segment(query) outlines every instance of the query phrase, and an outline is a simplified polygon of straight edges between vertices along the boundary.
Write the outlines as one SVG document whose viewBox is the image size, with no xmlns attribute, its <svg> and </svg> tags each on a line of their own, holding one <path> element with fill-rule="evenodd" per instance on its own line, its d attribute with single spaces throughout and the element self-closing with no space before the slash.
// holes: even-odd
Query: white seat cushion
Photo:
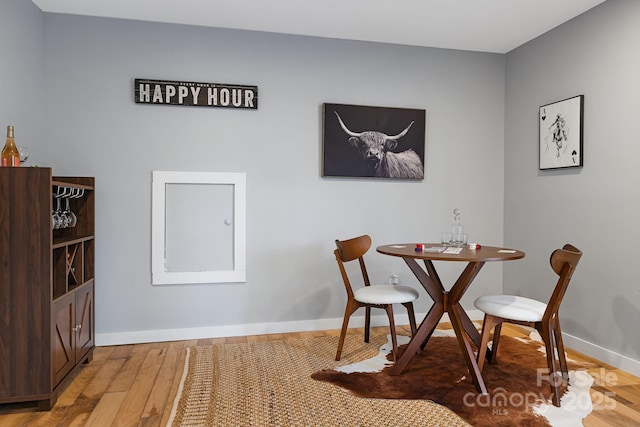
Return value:
<svg viewBox="0 0 640 427">
<path fill-rule="evenodd" d="M 547 307 L 547 304 L 531 299 L 519 296 L 503 295 L 488 295 L 477 298 L 474 303 L 475 307 L 487 314 L 508 319 L 529 322 L 534 322 L 541 321 L 544 313 Z"/>
<path fill-rule="evenodd" d="M 365 286 L 354 291 L 354 298 L 358 301 L 369 304 L 391 304 L 412 302 L 418 298 L 418 291 L 411 287 L 395 285 L 373 285 L 369 286 Z"/>
</svg>

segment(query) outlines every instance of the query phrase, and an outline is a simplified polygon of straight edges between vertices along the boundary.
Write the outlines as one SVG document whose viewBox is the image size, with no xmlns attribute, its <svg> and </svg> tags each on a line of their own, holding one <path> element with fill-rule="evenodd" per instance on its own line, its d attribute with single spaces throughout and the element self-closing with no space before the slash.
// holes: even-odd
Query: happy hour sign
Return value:
<svg viewBox="0 0 640 427">
<path fill-rule="evenodd" d="M 258 109 L 258 86 L 235 85 L 216 83 L 191 82 L 139 79 L 135 79 L 135 102 L 145 104 L 215 107 L 246 109 Z"/>
</svg>

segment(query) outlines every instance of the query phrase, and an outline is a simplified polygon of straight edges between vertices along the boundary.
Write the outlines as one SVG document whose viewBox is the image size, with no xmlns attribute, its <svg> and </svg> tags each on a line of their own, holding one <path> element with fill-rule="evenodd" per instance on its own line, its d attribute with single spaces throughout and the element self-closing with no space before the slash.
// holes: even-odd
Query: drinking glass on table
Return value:
<svg viewBox="0 0 640 427">
<path fill-rule="evenodd" d="M 441 245 L 444 246 L 451 246 L 453 237 L 451 232 L 442 232 L 441 235 Z"/>
<path fill-rule="evenodd" d="M 453 245 L 457 247 L 462 247 L 466 245 L 467 243 L 468 238 L 468 234 L 464 232 L 453 233 Z"/>
</svg>

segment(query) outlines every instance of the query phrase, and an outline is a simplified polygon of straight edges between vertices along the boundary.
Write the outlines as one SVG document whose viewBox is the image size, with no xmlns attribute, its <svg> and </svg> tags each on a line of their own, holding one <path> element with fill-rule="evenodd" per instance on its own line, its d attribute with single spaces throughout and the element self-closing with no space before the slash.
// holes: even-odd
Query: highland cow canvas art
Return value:
<svg viewBox="0 0 640 427">
<path fill-rule="evenodd" d="M 323 105 L 323 177 L 360 177 L 390 179 L 400 179 L 421 180 L 424 178 L 426 110 L 415 109 L 360 106 L 328 103 Z"/>
</svg>

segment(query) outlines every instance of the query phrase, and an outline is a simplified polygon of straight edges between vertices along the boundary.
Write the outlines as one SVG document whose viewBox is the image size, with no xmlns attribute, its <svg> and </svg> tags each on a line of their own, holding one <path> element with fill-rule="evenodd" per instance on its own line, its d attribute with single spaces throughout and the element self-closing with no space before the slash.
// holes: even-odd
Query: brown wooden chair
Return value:
<svg viewBox="0 0 640 427">
<path fill-rule="evenodd" d="M 371 238 L 367 234 L 344 241 L 335 240 L 337 248 L 334 252 L 345 286 L 348 298 L 335 360 L 340 360 L 342 350 L 350 316 L 361 307 L 365 307 L 365 322 L 364 341 L 369 343 L 370 325 L 370 313 L 372 307 L 385 309 L 389 319 L 393 350 L 393 357 L 396 361 L 397 353 L 397 343 L 393 313 L 392 304 L 398 303 L 403 305 L 407 308 L 412 335 L 416 332 L 416 325 L 412 302 L 418 298 L 418 292 L 414 288 L 397 285 L 371 285 L 367 272 L 363 256 L 369 249 L 371 245 Z M 344 264 L 358 259 L 364 285 L 354 291 Z"/>
<path fill-rule="evenodd" d="M 550 261 L 551 267 L 559 277 L 548 304 L 524 297 L 505 295 L 493 295 L 483 296 L 475 300 L 474 306 L 485 313 L 481 336 L 481 341 L 477 357 L 478 367 L 481 372 L 485 359 L 489 353 L 489 363 L 496 363 L 499 340 L 502 323 L 506 322 L 533 327 L 540 333 L 545 346 L 553 404 L 560 407 L 560 385 L 562 381 L 568 381 L 568 370 L 562 337 L 558 312 L 567 288 L 577 265 L 582 255 L 582 251 L 571 245 L 567 244 L 561 249 L 557 249 L 551 254 Z M 492 328 L 494 329 L 492 349 L 487 353 L 487 346 Z M 556 361 L 556 350 L 560 369 L 558 373 Z"/>
</svg>

